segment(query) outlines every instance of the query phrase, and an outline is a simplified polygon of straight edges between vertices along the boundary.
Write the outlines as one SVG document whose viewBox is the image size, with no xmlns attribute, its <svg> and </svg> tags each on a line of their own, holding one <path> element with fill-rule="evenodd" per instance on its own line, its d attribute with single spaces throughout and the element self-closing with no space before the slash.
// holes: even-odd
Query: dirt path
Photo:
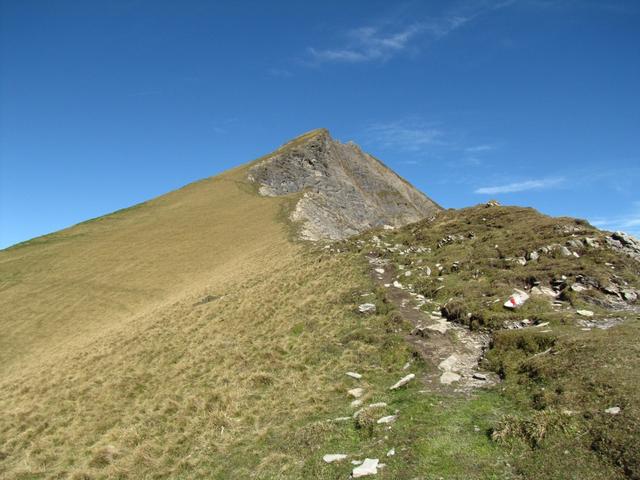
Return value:
<svg viewBox="0 0 640 480">
<path fill-rule="evenodd" d="M 467 393 L 473 389 L 498 382 L 497 375 L 478 369 L 478 363 L 489 343 L 489 335 L 470 331 L 464 327 L 446 320 L 440 315 L 440 305 L 410 290 L 408 286 L 401 282 L 405 278 L 409 281 L 411 277 L 407 277 L 386 259 L 374 256 L 367 256 L 372 274 L 377 284 L 386 290 L 386 295 L 402 318 L 412 325 L 412 332 L 404 337 L 427 364 L 427 372 L 422 379 L 431 391 Z M 423 311 L 422 306 L 426 306 L 427 312 Z"/>
</svg>

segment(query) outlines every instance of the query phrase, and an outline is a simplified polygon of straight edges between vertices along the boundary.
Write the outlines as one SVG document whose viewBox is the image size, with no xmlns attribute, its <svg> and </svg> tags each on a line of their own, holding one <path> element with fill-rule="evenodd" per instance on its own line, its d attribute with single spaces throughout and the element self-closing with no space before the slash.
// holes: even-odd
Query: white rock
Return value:
<svg viewBox="0 0 640 480">
<path fill-rule="evenodd" d="M 358 407 L 362 405 L 363 401 L 359 399 L 355 399 L 357 400 L 352 401 L 350 405 L 353 407 Z"/>
<path fill-rule="evenodd" d="M 405 277 L 408 277 L 412 275 L 412 272 L 410 271 L 406 271 L 404 274 Z"/>
<path fill-rule="evenodd" d="M 571 251 L 566 247 L 565 246 L 561 246 L 559 249 L 561 255 L 564 256 L 571 256 L 573 255 Z"/>
<path fill-rule="evenodd" d="M 449 328 L 449 326 L 444 322 L 440 323 L 438 323 L 426 326 L 425 329 L 438 332 L 444 334 Z"/>
<path fill-rule="evenodd" d="M 375 272 L 379 274 L 383 274 L 385 273 L 385 269 L 383 268 L 377 268 L 376 267 Z"/>
<path fill-rule="evenodd" d="M 361 379 L 362 377 L 362 375 L 356 372 L 346 372 L 346 375 L 352 378 L 357 379 Z"/>
<path fill-rule="evenodd" d="M 374 313 L 376 312 L 376 308 L 375 304 L 369 303 L 365 303 L 360 305 L 359 304 L 358 311 L 361 313 Z"/>
<path fill-rule="evenodd" d="M 403 289 L 403 285 L 399 282 L 396 279 L 393 283 L 393 285 L 394 287 L 399 289 Z"/>
<path fill-rule="evenodd" d="M 390 390 L 394 390 L 399 388 L 405 385 L 415 378 L 415 374 L 411 373 L 399 380 L 397 383 L 390 387 Z"/>
<path fill-rule="evenodd" d="M 361 397 L 362 396 L 364 392 L 363 388 L 355 388 L 347 391 L 348 394 L 356 399 Z"/>
<path fill-rule="evenodd" d="M 397 420 L 397 415 L 388 415 L 390 416 L 385 416 L 378 419 L 376 423 L 379 424 L 387 424 L 395 422 L 396 418 Z"/>
<path fill-rule="evenodd" d="M 323 461 L 327 463 L 331 463 L 343 460 L 347 458 L 347 454 L 327 454 L 323 456 Z"/>
<path fill-rule="evenodd" d="M 529 299 L 529 295 L 525 292 L 521 290 L 516 289 L 512 295 L 508 299 L 504 304 L 504 308 L 515 309 L 520 307 Z"/>
<path fill-rule="evenodd" d="M 576 313 L 581 316 L 589 317 L 593 317 L 595 313 L 589 310 L 577 310 Z"/>
<path fill-rule="evenodd" d="M 368 405 L 367 408 L 383 408 L 387 406 L 387 403 L 383 402 L 376 402 L 378 403 L 373 403 Z"/>
<path fill-rule="evenodd" d="M 557 292 L 550 288 L 545 286 L 536 286 L 531 289 L 531 295 L 534 296 L 547 296 L 551 298 L 557 298 L 558 294 Z"/>
<path fill-rule="evenodd" d="M 484 374 L 478 373 L 474 373 L 472 376 L 474 379 L 486 381 L 487 380 L 487 376 Z"/>
<path fill-rule="evenodd" d="M 386 453 L 387 457 L 390 457 L 395 455 L 395 450 L 396 449 L 392 448 Z"/>
<path fill-rule="evenodd" d="M 605 409 L 605 413 L 615 415 L 619 414 L 621 410 L 620 407 L 614 406 L 616 407 L 612 407 Z"/>
<path fill-rule="evenodd" d="M 447 371 L 442 374 L 440 378 L 440 383 L 445 384 L 451 384 L 451 383 L 459 381 L 462 377 L 458 374 L 450 371 Z"/>
<path fill-rule="evenodd" d="M 379 461 L 378 459 L 374 459 L 366 458 L 362 463 L 362 464 L 352 470 L 352 478 L 358 478 L 366 476 L 373 475 L 377 474 L 377 470 Z"/>
<path fill-rule="evenodd" d="M 446 372 L 448 371 L 452 371 L 454 367 L 459 360 L 457 356 L 458 355 L 452 354 L 444 360 L 439 363 L 438 367 L 439 369 Z"/>
<path fill-rule="evenodd" d="M 341 422 L 348 421 L 352 420 L 352 417 L 338 417 L 333 419 L 334 422 Z"/>
<path fill-rule="evenodd" d="M 353 465 L 361 465 L 363 463 L 362 460 L 352 460 L 351 463 Z"/>
</svg>

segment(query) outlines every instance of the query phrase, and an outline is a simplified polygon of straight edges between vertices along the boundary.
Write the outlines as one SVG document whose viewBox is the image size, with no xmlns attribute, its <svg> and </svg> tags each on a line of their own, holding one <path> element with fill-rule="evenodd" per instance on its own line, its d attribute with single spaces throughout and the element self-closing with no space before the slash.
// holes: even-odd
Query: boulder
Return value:
<svg viewBox="0 0 640 480">
<path fill-rule="evenodd" d="M 394 390 L 399 388 L 405 385 L 415 378 L 415 374 L 412 373 L 405 376 L 392 386 L 391 385 L 390 390 Z"/>
<path fill-rule="evenodd" d="M 385 416 L 378 419 L 376 423 L 379 424 L 387 424 L 395 422 L 397 418 L 397 415 L 388 415 L 390 416 Z"/>
<path fill-rule="evenodd" d="M 327 463 L 331 463 L 343 460 L 347 458 L 347 454 L 325 454 L 323 457 L 323 461 Z"/>
<path fill-rule="evenodd" d="M 358 478 L 377 474 L 379 459 L 374 459 L 366 458 L 360 465 L 353 469 L 352 474 L 352 478 Z"/>
<path fill-rule="evenodd" d="M 358 398 L 359 398 L 363 395 L 364 391 L 363 388 L 356 388 L 352 389 L 349 389 L 347 393 L 351 396 L 357 399 Z"/>
<path fill-rule="evenodd" d="M 516 309 L 522 306 L 529 299 L 529 295 L 525 292 L 521 290 L 516 289 L 512 295 L 506 301 L 503 306 L 510 309 Z"/>
<path fill-rule="evenodd" d="M 552 289 L 548 287 L 542 286 L 536 286 L 532 288 L 530 292 L 532 296 L 546 296 L 550 298 L 557 298 L 558 294 L 557 292 Z"/>
<path fill-rule="evenodd" d="M 376 311 L 376 305 L 371 303 L 365 303 L 360 305 L 359 304 L 358 310 L 359 312 L 364 314 L 375 313 Z"/>
</svg>

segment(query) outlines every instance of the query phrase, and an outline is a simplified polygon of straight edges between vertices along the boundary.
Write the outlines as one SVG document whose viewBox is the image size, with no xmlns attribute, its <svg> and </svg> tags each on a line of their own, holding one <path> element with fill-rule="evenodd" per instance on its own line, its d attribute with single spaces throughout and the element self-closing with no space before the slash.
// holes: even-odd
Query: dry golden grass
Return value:
<svg viewBox="0 0 640 480">
<path fill-rule="evenodd" d="M 256 275 L 275 255 L 291 255 L 297 248 L 287 241 L 286 227 L 275 220 L 283 203 L 281 199 L 260 198 L 252 194 L 250 186 L 243 184 L 245 169 L 241 168 L 190 185 L 129 210 L 103 217 L 4 251 L 0 252 L 0 329 L 0 374 L 19 373 L 26 363 L 79 348 L 108 330 L 121 328 L 157 308 L 182 298 L 187 293 L 204 285 L 218 290 L 231 281 Z"/>
</svg>

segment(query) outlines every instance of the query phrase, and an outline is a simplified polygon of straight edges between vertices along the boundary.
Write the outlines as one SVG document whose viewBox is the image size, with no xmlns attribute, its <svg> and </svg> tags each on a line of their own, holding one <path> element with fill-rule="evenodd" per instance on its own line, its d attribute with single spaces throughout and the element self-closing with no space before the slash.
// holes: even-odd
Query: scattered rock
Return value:
<svg viewBox="0 0 640 480">
<path fill-rule="evenodd" d="M 594 314 L 595 313 L 589 310 L 577 310 L 576 313 L 581 316 L 588 317 L 592 317 Z"/>
<path fill-rule="evenodd" d="M 515 291 L 508 299 L 504 304 L 504 308 L 515 309 L 520 307 L 529 299 L 529 295 L 525 292 L 521 290 L 516 289 Z"/>
<path fill-rule="evenodd" d="M 537 251 L 533 251 L 527 254 L 527 259 L 530 261 L 536 261 L 538 260 L 540 255 L 539 254 Z"/>
<path fill-rule="evenodd" d="M 347 458 L 347 454 L 327 454 L 323 456 L 323 461 L 327 463 L 331 463 L 341 461 Z"/>
<path fill-rule="evenodd" d="M 360 399 L 355 399 L 357 400 L 353 400 L 350 405 L 353 407 L 358 407 L 362 405 L 363 401 Z"/>
<path fill-rule="evenodd" d="M 395 450 L 396 449 L 392 448 L 386 453 L 387 457 L 390 457 L 395 455 Z"/>
<path fill-rule="evenodd" d="M 359 398 L 363 395 L 364 391 L 363 388 L 356 388 L 352 389 L 349 389 L 347 393 L 351 396 L 357 399 L 358 398 Z"/>
<path fill-rule="evenodd" d="M 379 460 L 375 459 L 365 458 L 361 465 L 353 469 L 352 474 L 352 478 L 358 478 L 366 476 L 373 475 L 377 474 Z"/>
<path fill-rule="evenodd" d="M 452 354 L 444 360 L 439 363 L 438 367 L 439 369 L 446 372 L 447 371 L 452 371 L 452 370 L 458 362 L 459 360 L 458 356 L 456 354 Z"/>
<path fill-rule="evenodd" d="M 487 380 L 487 376 L 484 374 L 479 373 L 475 373 L 471 376 L 475 379 L 485 381 Z"/>
<path fill-rule="evenodd" d="M 396 279 L 393 283 L 393 285 L 394 287 L 399 289 L 403 289 L 403 285 L 398 281 Z"/>
<path fill-rule="evenodd" d="M 376 308 L 375 304 L 369 303 L 365 303 L 360 305 L 359 304 L 358 311 L 361 313 L 366 314 L 370 313 L 374 313 L 376 312 Z"/>
<path fill-rule="evenodd" d="M 599 243 L 595 238 L 591 237 L 585 237 L 584 242 L 587 246 L 595 249 L 600 248 L 600 244 Z"/>
<path fill-rule="evenodd" d="M 566 247 L 565 246 L 561 246 L 559 249 L 559 251 L 562 256 L 567 256 L 565 257 L 571 256 L 573 255 L 571 251 Z"/>
<path fill-rule="evenodd" d="M 447 385 L 458 381 L 462 378 L 461 377 L 460 375 L 454 372 L 453 372 L 448 371 L 443 373 L 440 377 L 440 383 Z"/>
<path fill-rule="evenodd" d="M 352 378 L 357 379 L 361 379 L 362 377 L 362 375 L 356 372 L 346 372 L 346 375 Z"/>
<path fill-rule="evenodd" d="M 615 406 L 613 407 L 612 407 L 605 409 L 605 413 L 615 415 L 619 414 L 621 410 L 620 407 L 616 406 Z"/>
<path fill-rule="evenodd" d="M 557 298 L 558 294 L 557 292 L 552 289 L 548 287 L 542 286 L 536 286 L 531 289 L 531 292 L 530 292 L 532 296 L 546 296 L 552 298 Z"/>
<path fill-rule="evenodd" d="M 485 207 L 489 208 L 490 207 L 495 207 L 500 206 L 500 203 L 496 200 L 489 200 L 485 205 Z"/>
<path fill-rule="evenodd" d="M 399 380 L 397 383 L 390 387 L 390 390 L 394 390 L 399 388 L 405 385 L 415 378 L 415 374 L 411 373 Z"/>
<path fill-rule="evenodd" d="M 375 272 L 382 275 L 383 274 L 385 273 L 385 269 L 383 268 L 375 268 Z"/>
<path fill-rule="evenodd" d="M 390 416 L 385 416 L 378 419 L 376 423 L 379 424 L 387 424 L 395 422 L 397 418 L 397 415 L 388 415 Z"/>
</svg>

